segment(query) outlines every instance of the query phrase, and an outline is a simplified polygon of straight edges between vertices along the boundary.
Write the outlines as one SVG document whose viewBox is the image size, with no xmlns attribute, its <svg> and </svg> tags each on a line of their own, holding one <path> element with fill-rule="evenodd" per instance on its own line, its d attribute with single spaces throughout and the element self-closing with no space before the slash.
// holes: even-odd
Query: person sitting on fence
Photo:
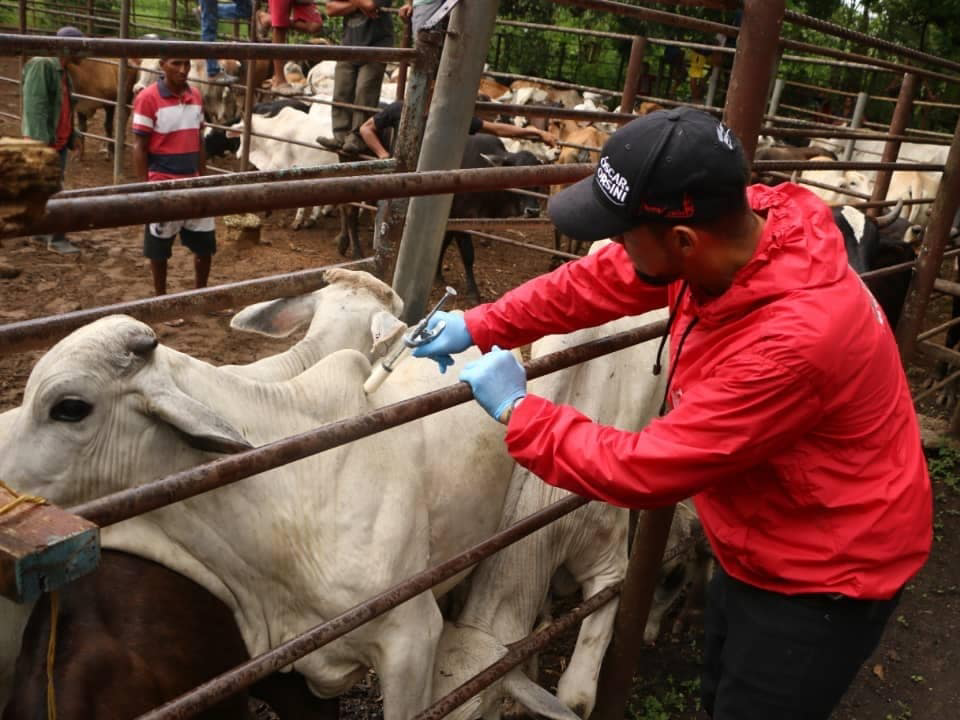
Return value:
<svg viewBox="0 0 960 720">
<path fill-rule="evenodd" d="M 232 2 L 221 3 L 216 0 L 201 0 L 200 11 L 202 38 L 204 42 L 216 42 L 218 33 L 218 24 L 220 19 L 241 21 L 246 25 L 251 18 L 252 12 L 251 0 L 236 0 Z M 215 82 L 226 84 L 232 84 L 240 81 L 237 76 L 231 75 L 222 70 L 216 58 L 207 58 L 206 62 L 208 78 Z"/>
<path fill-rule="evenodd" d="M 314 0 L 268 0 L 269 16 L 262 13 L 258 15 L 259 27 L 272 27 L 272 43 L 277 44 L 286 44 L 288 31 L 291 27 L 301 32 L 312 35 L 319 33 L 323 29 L 324 17 L 317 9 Z M 286 80 L 283 67 L 286 62 L 282 59 L 274 59 L 273 64 L 273 75 L 268 81 L 271 90 L 283 94 L 291 94 L 294 89 Z"/>
<path fill-rule="evenodd" d="M 402 101 L 395 101 L 365 121 L 359 128 L 359 135 L 365 146 L 381 159 L 389 157 L 391 153 L 386 149 L 391 143 L 389 135 L 394 134 L 399 125 L 403 105 Z M 505 137 L 538 139 L 550 146 L 555 146 L 558 138 L 551 133 L 532 126 L 518 127 L 512 124 L 486 121 L 474 115 L 467 132 L 472 135 L 480 132 Z M 356 147 L 359 143 L 352 134 L 344 144 L 344 149 Z"/>
<path fill-rule="evenodd" d="M 933 540 L 933 498 L 914 405 L 894 337 L 876 301 L 851 267 L 829 208 L 807 190 L 791 184 L 747 187 L 749 169 L 739 140 L 718 120 L 692 107 L 648 114 L 623 126 L 605 144 L 593 175 L 551 197 L 547 215 L 564 234 L 585 241 L 613 238 L 606 248 L 513 289 L 497 301 L 460 313 L 437 312 L 429 328 L 445 323 L 442 333 L 412 354 L 433 359 L 445 370 L 455 354 L 475 344 L 487 353 L 460 372 L 482 408 L 506 426 L 506 447 L 516 461 L 550 484 L 588 498 L 636 509 L 665 507 L 691 495 L 719 567 L 708 588 L 701 686 L 702 705 L 713 720 L 826 720 L 878 642 L 905 586 L 926 562 Z M 527 393 L 525 370 L 509 350 L 550 334 L 563 333 L 664 307 L 671 308 L 661 347 L 671 340 L 662 415 L 637 434 L 598 424 L 574 409 Z"/>
<path fill-rule="evenodd" d="M 71 99 L 72 85 L 66 69 L 67 62 L 76 54 L 63 52 L 57 57 L 33 57 L 24 65 L 22 79 L 23 112 L 22 117 L 22 136 L 39 141 L 55 149 L 59 154 L 62 184 L 67 162 L 68 149 L 78 150 L 82 141 L 74 129 Z M 79 248 L 72 244 L 62 232 L 37 238 L 46 243 L 46 248 L 62 254 L 79 252 Z M 63 26 L 56 32 L 57 37 L 85 37 L 81 31 L 71 26 Z"/>
<path fill-rule="evenodd" d="M 200 92 L 186 83 L 191 64 L 189 58 L 160 58 L 160 66 L 163 76 L 135 97 L 132 124 L 134 136 L 133 162 L 137 178 L 142 181 L 156 181 L 199 176 L 206 170 L 202 132 L 203 120 L 203 104 Z M 167 264 L 175 237 L 179 233 L 182 244 L 194 253 L 195 287 L 200 288 L 207 285 L 213 255 L 216 251 L 214 217 L 189 219 L 147 223 L 144 232 L 144 256 L 149 259 L 156 295 L 167 294 Z M 183 324 L 183 319 L 169 322 L 174 326 Z"/>
</svg>

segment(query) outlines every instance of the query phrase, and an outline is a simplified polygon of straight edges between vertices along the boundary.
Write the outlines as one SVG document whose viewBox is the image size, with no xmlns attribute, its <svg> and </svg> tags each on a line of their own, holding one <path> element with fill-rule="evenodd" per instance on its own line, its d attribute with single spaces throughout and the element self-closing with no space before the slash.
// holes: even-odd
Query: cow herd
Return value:
<svg viewBox="0 0 960 720">
<path fill-rule="evenodd" d="M 513 464 L 502 443 L 503 429 L 471 403 L 255 476 L 103 530 L 104 569 L 61 592 L 66 621 L 59 625 L 54 676 L 59 719 L 134 716 L 234 664 L 285 642 L 429 566 L 437 564 L 563 496 Z M 66 507 L 155 479 L 244 448 L 258 446 L 456 382 L 457 373 L 438 374 L 433 364 L 409 359 L 369 396 L 362 388 L 374 361 L 398 340 L 402 303 L 390 288 L 366 273 L 331 269 L 326 287 L 310 295 L 251 306 L 234 318 L 234 327 L 284 336 L 307 324 L 306 336 L 284 353 L 244 366 L 213 366 L 160 344 L 150 327 L 127 316 L 110 316 L 79 329 L 46 352 L 29 376 L 22 406 L 0 415 L 0 471 L 8 484 Z M 549 611 L 551 580 L 591 595 L 621 580 L 626 569 L 626 510 L 594 503 L 477 566 L 467 584 L 464 572 L 291 665 L 313 693 L 328 698 L 345 692 L 373 667 L 380 681 L 386 718 L 409 718 L 533 628 Z M 638 429 L 656 415 L 664 377 L 649 373 L 655 348 L 648 343 L 535 382 L 536 391 L 622 426 Z M 33 718 L 45 695 L 49 606 L 41 602 L 31 614 L 5 601 L 0 604 L 0 674 L 11 697 L 4 719 Z M 614 603 L 585 622 L 555 698 L 516 672 L 483 695 L 486 704 L 508 695 L 539 711 L 549 705 L 555 717 L 587 717 L 595 699 L 597 671 L 612 630 Z M 649 321 L 652 316 L 534 344 L 534 356 L 613 330 Z M 455 586 L 463 599 L 459 616 L 441 613 L 442 600 Z M 678 521 L 671 542 L 676 546 L 697 527 Z M 674 583 L 661 594 L 662 605 L 674 601 L 685 583 Z M 623 405 L 617 383 L 630 383 L 633 402 Z M 124 668 L 126 672 L 92 678 L 103 668 Z M 183 622 L 195 604 L 198 618 Z M 648 630 L 654 636 L 662 611 Z M 136 592 L 125 587 L 136 576 Z"/>
</svg>

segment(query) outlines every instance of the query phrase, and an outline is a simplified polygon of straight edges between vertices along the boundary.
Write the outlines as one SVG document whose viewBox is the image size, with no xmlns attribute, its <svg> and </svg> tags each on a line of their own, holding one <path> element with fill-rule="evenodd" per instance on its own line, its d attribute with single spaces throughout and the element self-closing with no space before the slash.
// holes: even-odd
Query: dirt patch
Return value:
<svg viewBox="0 0 960 720">
<path fill-rule="evenodd" d="M 863 668 L 834 717 L 839 720 L 951 718 L 960 701 L 960 672 L 955 639 L 960 621 L 960 566 L 953 560 L 960 552 L 958 529 L 960 506 L 952 450 L 948 450 L 936 486 L 936 540 L 931 560 L 909 586 L 875 656 Z M 142 228 L 137 226 L 70 234 L 81 253 L 61 257 L 26 238 L 3 242 L 0 262 L 20 272 L 13 277 L 0 279 L 0 322 L 20 320 L 150 296 L 153 292 L 148 268 L 141 254 Z M 226 232 L 218 220 L 220 248 L 214 260 L 210 283 L 218 284 L 340 262 L 336 249 L 337 220 L 324 217 L 316 228 L 290 231 L 293 210 L 274 212 L 264 222 L 261 245 L 246 250 L 224 242 Z M 695 634 L 662 637 L 655 647 L 643 648 L 630 715 L 636 720 L 697 719 L 699 637 Z M 292 341 L 267 339 L 229 331 L 227 317 L 191 316 L 183 327 L 156 326 L 161 341 L 212 363 L 244 363 L 285 349 Z M 549 256 L 485 240 L 476 242 L 476 275 L 483 298 L 489 300 L 549 268 Z M 66 182 L 68 189 L 111 184 L 113 168 L 95 140 L 88 140 L 84 160 L 70 159 Z M 38 351 L 0 358 L 0 411 L 19 404 L 29 371 L 42 353 Z M 380 716 L 376 684 L 360 686 L 342 702 L 345 718 L 371 720 Z M 177 245 L 169 269 L 170 292 L 193 287 L 192 256 Z M 566 643 L 547 654 L 542 663 L 544 684 L 554 684 L 572 647 L 572 632 Z M 548 226 L 526 226 L 499 230 L 515 238 L 544 245 L 553 242 Z M 457 251 L 451 250 L 443 264 L 446 281 L 463 293 L 466 289 Z M 18 113 L 18 98 L 15 87 L 0 83 L 0 110 Z M 18 122 L 0 117 L 0 135 L 20 135 Z M 0 60 L 0 74 L 16 76 L 16 61 Z M 364 217 L 364 237 L 368 245 L 372 233 L 369 217 Z M 102 115 L 92 123 L 91 131 L 101 133 Z M 941 414 L 933 403 L 924 405 L 923 410 Z M 467 307 L 463 294 L 454 306 Z M 920 384 L 920 373 L 911 378 Z"/>
</svg>

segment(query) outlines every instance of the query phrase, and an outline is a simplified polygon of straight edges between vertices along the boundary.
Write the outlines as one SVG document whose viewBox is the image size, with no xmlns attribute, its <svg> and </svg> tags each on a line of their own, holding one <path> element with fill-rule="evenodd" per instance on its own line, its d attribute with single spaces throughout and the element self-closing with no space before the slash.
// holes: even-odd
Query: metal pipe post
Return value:
<svg viewBox="0 0 960 720">
<path fill-rule="evenodd" d="M 449 171 L 458 168 L 462 157 L 487 49 L 494 29 L 498 0 L 484 3 L 461 2 L 453 10 L 440 62 L 435 92 L 431 105 L 432 111 L 427 119 L 424 141 L 417 169 L 418 173 L 433 170 Z M 399 250 L 393 287 L 404 300 L 403 318 L 408 322 L 420 318 L 425 311 L 439 256 L 446 223 L 454 196 L 448 194 L 411 200 Z"/>
<path fill-rule="evenodd" d="M 909 123 L 912 113 L 912 105 L 918 76 L 905 72 L 889 129 L 889 133 L 893 135 L 902 135 Z M 878 201 L 886 199 L 892 175 L 892 171 L 886 170 L 877 173 L 871 200 Z M 885 144 L 881 162 L 893 162 L 897 159 L 901 144 L 898 140 L 890 140 Z M 868 210 L 867 214 L 875 218 L 878 212 L 876 208 Z"/>
<path fill-rule="evenodd" d="M 863 123 L 866 107 L 869 97 L 866 92 L 861 91 L 857 94 L 857 98 L 851 120 L 850 128 L 853 130 L 859 129 Z M 842 159 L 846 161 L 851 160 L 855 148 L 856 142 L 856 138 L 851 138 L 846 144 Z"/>
<path fill-rule="evenodd" d="M 748 162 L 752 161 L 762 121 L 765 102 L 774 64 L 779 48 L 780 31 L 783 19 L 785 0 L 745 0 L 743 18 L 736 50 L 724 111 L 725 122 L 740 139 Z"/>
<path fill-rule="evenodd" d="M 406 86 L 409 64 L 407 61 L 401 61 L 398 68 L 396 100 L 402 102 L 405 97 Z M 413 45 L 412 30 L 412 21 L 410 17 L 403 20 L 403 29 L 401 35 L 401 48 L 408 48 Z"/>
<path fill-rule="evenodd" d="M 960 121 L 958 121 L 953 142 L 950 149 L 943 174 L 932 209 L 931 219 L 926 229 L 909 290 L 896 331 L 896 337 L 904 367 L 910 363 L 917 348 L 917 337 L 922 327 L 926 309 L 942 263 L 944 251 L 960 198 Z"/>
<path fill-rule="evenodd" d="M 87 0 L 86 4 L 86 8 L 88 17 L 87 22 L 87 34 L 91 36 L 94 34 L 94 22 L 93 18 L 94 14 L 94 0 Z"/>
<path fill-rule="evenodd" d="M 647 44 L 646 36 L 633 36 L 631 48 L 620 108 L 620 113 L 633 113 L 634 106 L 640 75 L 640 70 Z"/>
<path fill-rule="evenodd" d="M 416 40 L 417 57 L 412 68 L 409 88 L 394 142 L 393 152 L 397 165 L 396 172 L 406 172 L 416 168 L 422 145 L 430 102 L 431 90 L 436 79 L 444 40 L 443 31 L 420 31 Z M 376 259 L 376 275 L 386 280 L 392 276 L 396 250 L 400 244 L 409 202 L 408 198 L 397 198 L 380 203 L 374 226 L 374 251 Z M 398 90 L 403 86 L 398 83 Z"/>
<path fill-rule="evenodd" d="M 766 121 L 765 125 L 769 127 L 773 125 L 772 117 L 777 114 L 785 84 L 783 78 L 777 77 L 774 81 L 769 103 L 768 114 L 771 118 Z"/>
<path fill-rule="evenodd" d="M 675 506 L 646 511 L 640 519 L 631 548 L 630 561 L 623 583 L 612 639 L 603 660 L 597 686 L 597 703 L 590 720 L 624 720 L 638 658 L 638 650 L 643 644 L 643 636 L 674 512 Z"/>
<path fill-rule="evenodd" d="M 176 31 L 177 27 L 177 0 L 170 0 L 170 26 L 172 30 Z"/>
<path fill-rule="evenodd" d="M 125 150 L 126 126 L 128 114 L 127 107 L 128 64 L 126 56 L 119 58 L 116 103 L 114 119 L 114 145 L 113 184 L 119 185 L 123 176 Z M 119 38 L 124 39 L 129 38 L 131 0 L 121 0 Z"/>
<path fill-rule="evenodd" d="M 721 68 L 719 64 L 714 64 L 712 68 L 705 101 L 705 106 L 709 108 L 714 106 L 719 85 L 719 80 L 721 72 Z"/>
<path fill-rule="evenodd" d="M 26 7 L 26 0 L 18 0 L 18 18 L 19 32 L 25 35 L 27 30 Z M 25 61 L 23 53 L 18 59 L 19 77 L 22 78 Z M 23 100 L 23 94 L 21 89 L 20 95 L 19 112 L 22 119 L 24 113 Z"/>
<path fill-rule="evenodd" d="M 245 91 L 242 121 L 243 119 L 241 164 L 240 171 L 244 172 L 249 170 L 249 158 L 251 142 L 252 120 L 252 110 L 254 103 L 254 80 L 255 60 L 247 60 L 245 64 Z M 249 36 L 251 42 L 256 42 L 257 38 L 255 27 L 257 7 L 255 2 L 251 4 L 252 12 L 249 24 Z"/>
</svg>

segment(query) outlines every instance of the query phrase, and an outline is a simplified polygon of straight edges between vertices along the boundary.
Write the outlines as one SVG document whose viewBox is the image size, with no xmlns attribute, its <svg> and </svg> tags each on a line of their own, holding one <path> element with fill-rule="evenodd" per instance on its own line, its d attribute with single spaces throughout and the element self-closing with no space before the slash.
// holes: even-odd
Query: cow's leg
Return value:
<svg viewBox="0 0 960 720">
<path fill-rule="evenodd" d="M 373 664 L 380 680 L 384 710 L 384 720 L 408 720 L 429 705 L 432 694 L 432 677 L 437 645 L 442 628 L 442 616 L 431 592 L 425 592 L 391 611 L 384 619 L 389 618 L 389 628 L 378 628 L 377 646 L 373 655 Z"/>
<path fill-rule="evenodd" d="M 304 227 L 314 227 L 316 224 L 320 214 L 320 206 L 311 206 L 309 214 L 304 224 Z"/>
<path fill-rule="evenodd" d="M 346 204 L 338 205 L 338 212 L 340 223 L 340 232 L 337 239 L 337 248 L 338 252 L 341 256 L 346 257 L 348 248 L 351 242 L 350 231 L 350 221 L 349 214 L 350 206 Z"/>
<path fill-rule="evenodd" d="M 567 668 L 562 675 L 557 686 L 557 698 L 581 718 L 588 718 L 595 706 L 598 679 L 603 657 L 612 637 L 618 602 L 616 598 L 583 620 L 578 636 L 576 645 Z M 590 597 L 618 580 L 613 573 L 609 572 L 585 579 L 582 586 L 584 599 Z"/>
<path fill-rule="evenodd" d="M 306 212 L 306 207 L 299 207 L 297 209 L 295 217 L 291 225 L 291 230 L 299 230 L 303 226 Z"/>
<path fill-rule="evenodd" d="M 105 132 L 105 136 L 112 139 L 114 136 L 114 126 L 115 108 L 112 106 L 104 106 L 105 118 L 104 122 Z M 105 151 L 108 157 L 112 158 L 115 151 L 114 143 L 107 143 L 105 147 Z"/>
<path fill-rule="evenodd" d="M 354 258 L 359 259 L 363 258 L 363 249 L 359 229 L 359 208 L 351 204 L 348 208 L 348 229 L 354 253 Z"/>
<path fill-rule="evenodd" d="M 80 133 L 87 133 L 88 119 L 86 114 L 78 111 L 77 114 L 77 128 Z M 85 152 L 85 137 L 81 135 L 79 139 L 80 144 L 77 158 L 83 160 Z"/>
<path fill-rule="evenodd" d="M 481 302 L 480 293 L 475 278 L 473 269 L 475 257 L 474 245 L 470 236 L 464 233 L 453 233 L 463 263 L 467 285 L 468 292 L 477 304 Z"/>
</svg>

